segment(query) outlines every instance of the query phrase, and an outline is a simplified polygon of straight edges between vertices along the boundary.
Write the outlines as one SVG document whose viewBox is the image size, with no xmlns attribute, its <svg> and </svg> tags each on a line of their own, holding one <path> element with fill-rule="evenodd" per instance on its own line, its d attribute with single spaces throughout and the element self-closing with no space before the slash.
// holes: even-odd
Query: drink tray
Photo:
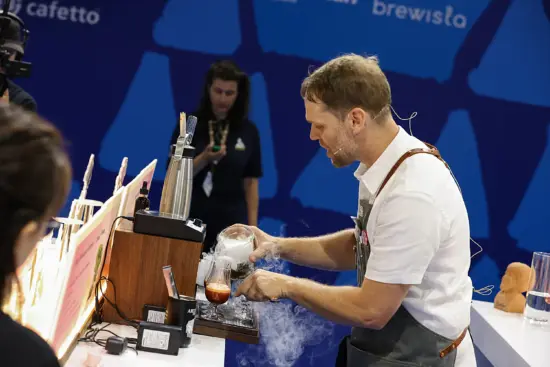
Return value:
<svg viewBox="0 0 550 367">
<path fill-rule="evenodd" d="M 259 341 L 259 327 L 258 316 L 255 311 L 250 302 L 239 299 L 232 298 L 225 304 L 218 306 L 218 312 L 222 314 L 223 318 L 219 320 L 214 320 L 208 317 L 209 310 L 212 305 L 207 301 L 197 300 L 197 308 L 194 326 L 194 332 L 198 334 L 229 339 L 250 344 L 257 344 Z"/>
</svg>

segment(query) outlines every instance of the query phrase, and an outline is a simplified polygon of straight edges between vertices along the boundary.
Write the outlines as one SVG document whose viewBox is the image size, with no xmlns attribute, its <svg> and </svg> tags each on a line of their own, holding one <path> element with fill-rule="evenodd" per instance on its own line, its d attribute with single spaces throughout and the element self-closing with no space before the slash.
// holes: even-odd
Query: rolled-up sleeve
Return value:
<svg viewBox="0 0 550 367">
<path fill-rule="evenodd" d="M 379 282 L 393 284 L 404 284 L 417 285 L 421 283 L 427 268 L 440 245 L 443 217 L 430 196 L 421 192 L 403 192 L 398 194 L 387 196 L 382 204 L 374 225 L 373 235 L 369 235 L 369 241 L 371 245 L 371 251 L 366 270 L 366 278 Z"/>
</svg>

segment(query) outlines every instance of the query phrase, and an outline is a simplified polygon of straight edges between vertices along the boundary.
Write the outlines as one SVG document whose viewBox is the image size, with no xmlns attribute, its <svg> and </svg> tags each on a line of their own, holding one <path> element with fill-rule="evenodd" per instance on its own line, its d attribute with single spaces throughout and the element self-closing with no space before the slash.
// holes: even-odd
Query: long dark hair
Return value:
<svg viewBox="0 0 550 367">
<path fill-rule="evenodd" d="M 238 88 L 238 94 L 235 102 L 229 112 L 227 118 L 232 124 L 240 123 L 248 117 L 250 94 L 250 81 L 248 75 L 244 72 L 231 60 L 221 60 L 212 64 L 206 75 L 206 79 L 203 89 L 203 94 L 198 108 L 196 111 L 198 118 L 207 121 L 215 119 L 212 109 L 212 104 L 209 91 L 214 80 L 218 79 L 226 81 L 233 81 L 237 82 Z"/>
<path fill-rule="evenodd" d="M 35 115 L 24 111 L 16 106 L 0 103 L 0 301 L 4 301 L 9 294 L 9 285 L 16 271 L 15 246 L 21 230 L 30 222 L 43 220 L 55 215 L 64 203 L 69 190 L 71 171 L 69 160 L 64 149 L 62 137 L 56 128 Z"/>
</svg>

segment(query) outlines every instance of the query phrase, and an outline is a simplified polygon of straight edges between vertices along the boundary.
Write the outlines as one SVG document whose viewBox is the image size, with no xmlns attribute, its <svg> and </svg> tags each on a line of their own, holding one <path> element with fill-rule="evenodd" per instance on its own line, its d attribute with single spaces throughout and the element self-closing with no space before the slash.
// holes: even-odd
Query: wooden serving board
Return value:
<svg viewBox="0 0 550 367">
<path fill-rule="evenodd" d="M 198 334 L 228 339 L 250 344 L 259 344 L 259 327 L 258 316 L 249 302 L 239 303 L 239 310 L 235 310 L 231 304 L 220 305 L 218 309 L 224 316 L 223 321 L 216 321 L 208 318 L 207 313 L 210 303 L 206 301 L 197 300 L 197 311 L 194 324 L 194 332 Z M 243 319 L 235 316 L 236 311 L 246 316 Z"/>
</svg>

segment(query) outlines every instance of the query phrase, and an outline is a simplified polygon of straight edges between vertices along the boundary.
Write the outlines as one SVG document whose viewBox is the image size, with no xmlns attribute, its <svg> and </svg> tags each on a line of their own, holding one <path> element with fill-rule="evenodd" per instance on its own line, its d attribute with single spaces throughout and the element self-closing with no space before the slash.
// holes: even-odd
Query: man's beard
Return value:
<svg viewBox="0 0 550 367">
<path fill-rule="evenodd" d="M 331 150 L 330 153 L 331 162 L 335 168 L 341 168 L 346 167 L 353 163 L 356 159 L 356 155 L 357 147 L 352 135 L 344 133 L 337 140 L 338 144 L 334 144 L 337 148 L 335 150 Z"/>
<path fill-rule="evenodd" d="M 354 160 L 349 153 L 344 150 L 344 148 L 340 148 L 333 153 L 332 152 L 331 162 L 335 168 L 343 168 L 348 166 L 354 162 Z"/>
</svg>

